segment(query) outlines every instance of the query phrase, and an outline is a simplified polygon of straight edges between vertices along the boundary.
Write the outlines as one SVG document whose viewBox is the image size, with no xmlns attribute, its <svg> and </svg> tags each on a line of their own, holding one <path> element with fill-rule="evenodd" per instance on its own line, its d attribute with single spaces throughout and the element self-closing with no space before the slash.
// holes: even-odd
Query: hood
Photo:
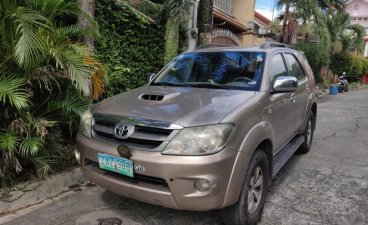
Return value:
<svg viewBox="0 0 368 225">
<path fill-rule="evenodd" d="M 174 123 L 185 127 L 219 123 L 221 120 L 235 108 L 256 94 L 254 91 L 231 90 L 213 89 L 202 88 L 182 87 L 152 86 L 144 86 L 118 95 L 111 98 L 107 99 L 93 107 L 92 113 L 102 113 L 143 118 Z"/>
</svg>

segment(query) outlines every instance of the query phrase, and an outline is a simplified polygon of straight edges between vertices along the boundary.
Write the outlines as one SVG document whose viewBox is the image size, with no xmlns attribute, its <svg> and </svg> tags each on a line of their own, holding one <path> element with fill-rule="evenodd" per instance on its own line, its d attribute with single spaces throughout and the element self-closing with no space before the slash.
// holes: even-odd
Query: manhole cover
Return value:
<svg viewBox="0 0 368 225">
<path fill-rule="evenodd" d="M 110 208 L 101 209 L 99 208 L 94 209 L 88 213 L 82 215 L 74 221 L 74 225 L 143 225 L 147 224 L 146 220 L 138 213 L 132 213 L 126 210 L 115 207 Z"/>
<path fill-rule="evenodd" d="M 122 220 L 121 220 L 118 218 L 108 218 L 104 219 L 98 219 L 98 225 L 120 225 L 122 224 Z"/>
</svg>

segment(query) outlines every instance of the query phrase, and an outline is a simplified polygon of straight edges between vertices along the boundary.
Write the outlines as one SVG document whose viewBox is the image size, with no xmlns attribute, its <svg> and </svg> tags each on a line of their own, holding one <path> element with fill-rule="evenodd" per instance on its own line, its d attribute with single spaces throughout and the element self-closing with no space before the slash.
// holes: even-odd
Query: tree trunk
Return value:
<svg viewBox="0 0 368 225">
<path fill-rule="evenodd" d="M 174 20 L 170 18 L 167 21 L 165 28 L 166 28 L 165 35 L 165 51 L 164 62 L 167 63 L 171 61 L 178 53 L 179 43 L 179 24 Z"/>
<path fill-rule="evenodd" d="M 211 41 L 206 38 L 207 37 L 212 33 L 213 23 L 213 0 L 201 0 L 199 4 L 198 15 L 198 29 L 199 45 L 204 44 L 205 44 L 209 41 Z"/>
<path fill-rule="evenodd" d="M 95 8 L 95 0 L 78 0 L 79 7 L 88 15 L 92 18 L 94 18 Z M 80 38 L 81 42 L 85 43 L 89 48 L 94 49 L 94 40 L 91 36 L 87 36 L 87 35 Z M 92 26 L 90 22 L 84 17 L 83 16 L 79 16 L 78 19 L 78 24 L 83 28 L 91 28 Z"/>
<path fill-rule="evenodd" d="M 288 1 L 285 6 L 284 18 L 283 19 L 282 35 L 281 42 L 284 43 L 288 43 L 288 23 L 290 7 L 290 3 Z"/>
</svg>

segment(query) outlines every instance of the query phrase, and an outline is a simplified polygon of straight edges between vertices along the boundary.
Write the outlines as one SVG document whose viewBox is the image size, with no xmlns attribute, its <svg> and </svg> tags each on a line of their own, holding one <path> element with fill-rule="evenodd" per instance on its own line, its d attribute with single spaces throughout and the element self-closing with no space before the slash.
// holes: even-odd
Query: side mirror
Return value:
<svg viewBox="0 0 368 225">
<path fill-rule="evenodd" d="M 150 82 L 155 78 L 157 74 L 153 73 L 150 73 L 146 75 L 149 77 L 149 82 Z"/>
<path fill-rule="evenodd" d="M 298 82 L 296 78 L 295 77 L 287 76 L 281 76 L 276 78 L 273 84 L 272 91 L 274 93 L 279 93 L 292 92 L 296 91 L 298 86 Z"/>
</svg>

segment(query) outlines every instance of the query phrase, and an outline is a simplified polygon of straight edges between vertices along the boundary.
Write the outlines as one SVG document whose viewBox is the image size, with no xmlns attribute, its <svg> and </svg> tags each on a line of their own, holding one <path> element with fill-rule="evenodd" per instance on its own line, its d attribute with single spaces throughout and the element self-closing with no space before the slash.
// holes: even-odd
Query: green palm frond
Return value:
<svg viewBox="0 0 368 225">
<path fill-rule="evenodd" d="M 35 155 L 40 151 L 44 144 L 44 140 L 41 137 L 37 136 L 28 136 L 22 141 L 19 147 L 20 154 L 25 157 L 27 156 L 34 155 Z"/>
<path fill-rule="evenodd" d="M 62 26 L 64 27 L 57 28 L 57 32 L 62 35 L 68 37 L 77 36 L 88 35 L 92 35 L 93 33 L 91 30 L 91 29 L 82 28 L 79 24 L 71 24 L 73 25 Z"/>
<path fill-rule="evenodd" d="M 64 96 L 65 97 L 60 97 L 56 99 L 52 100 L 48 102 L 48 112 L 54 111 L 57 110 L 64 110 L 70 113 L 72 113 L 80 116 L 81 115 L 89 108 L 90 104 L 85 100 L 80 98 Z"/>
<path fill-rule="evenodd" d="M 19 145 L 20 138 L 14 134 L 6 132 L 7 133 L 0 133 L 0 150 L 7 152 L 10 156 L 14 155 Z"/>
<path fill-rule="evenodd" d="M 164 2 L 164 11 L 167 11 L 168 16 L 176 21 L 180 21 L 184 18 L 190 14 L 190 9 L 193 4 L 194 4 L 194 0 L 169 0 Z"/>
<path fill-rule="evenodd" d="M 17 33 L 20 37 L 16 45 L 15 52 L 15 59 L 19 66 L 27 68 L 34 66 L 34 63 L 38 61 L 44 55 L 44 51 L 47 45 L 46 39 L 45 39 L 40 31 L 41 28 L 45 29 L 49 28 L 48 24 L 49 22 L 46 18 L 39 14 L 39 12 L 28 9 L 27 8 L 19 7 L 15 15 L 17 19 L 16 22 L 18 25 L 17 29 Z"/>
<path fill-rule="evenodd" d="M 60 0 L 28 0 L 27 2 L 27 6 L 36 10 L 41 11 L 44 16 L 48 18 L 52 18 L 55 16 L 64 14 L 71 15 L 78 15 L 82 13 L 78 6 L 76 2 L 72 1 Z"/>
<path fill-rule="evenodd" d="M 64 48 L 60 49 L 53 49 L 52 54 L 56 62 L 58 67 L 64 70 L 66 74 L 70 79 L 77 90 L 87 95 L 89 94 L 89 90 L 90 76 L 92 72 L 92 66 L 85 64 L 85 56 L 82 54 L 77 54 L 76 51 L 68 46 Z"/>
<path fill-rule="evenodd" d="M 24 79 L 20 78 L 1 76 L 0 77 L 0 103 L 4 104 L 8 103 L 18 109 L 24 109 L 28 107 L 29 105 L 29 95 L 24 87 L 26 85 L 26 81 Z"/>
<path fill-rule="evenodd" d="M 45 156 L 36 156 L 38 157 L 33 157 L 31 160 L 38 174 L 39 175 L 44 177 L 53 172 L 52 167 L 53 166 L 57 164 L 57 162 L 49 157 Z"/>
</svg>

